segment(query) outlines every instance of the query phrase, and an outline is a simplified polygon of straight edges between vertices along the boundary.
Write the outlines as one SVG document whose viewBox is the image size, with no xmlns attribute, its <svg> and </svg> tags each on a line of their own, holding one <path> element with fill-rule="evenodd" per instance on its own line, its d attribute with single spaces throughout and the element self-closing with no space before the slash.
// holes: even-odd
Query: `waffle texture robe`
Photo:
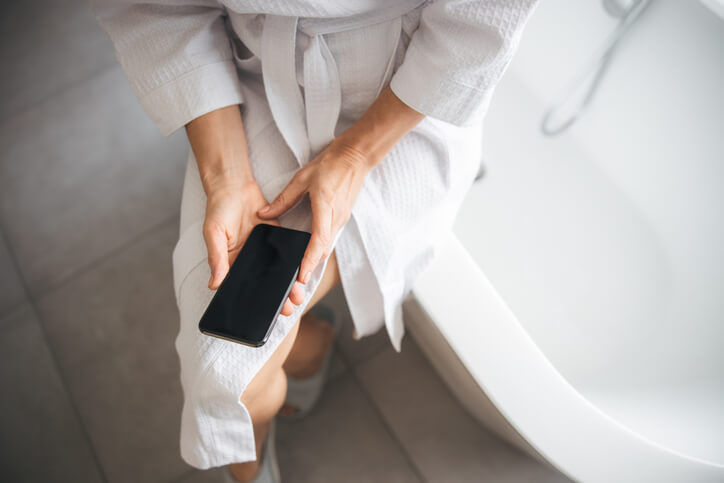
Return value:
<svg viewBox="0 0 724 483">
<path fill-rule="evenodd" d="M 342 284 L 358 337 L 373 334 L 385 326 L 395 350 L 399 351 L 404 331 L 401 305 L 418 275 L 429 265 L 444 234 L 451 229 L 456 213 L 479 168 L 483 117 L 494 89 L 510 61 L 524 25 L 534 8 L 535 0 L 340 0 L 332 2 L 317 0 L 93 0 L 94 14 L 113 42 L 116 55 L 140 103 L 165 136 L 197 117 L 224 106 L 240 104 L 253 173 L 267 201 L 273 200 L 297 171 L 360 117 L 387 84 L 402 101 L 427 116 L 367 176 L 347 224 L 336 235 L 334 243 Z M 182 201 L 180 235 L 173 257 L 175 291 L 181 319 L 176 345 L 180 360 L 184 402 L 181 425 L 181 455 L 193 467 L 206 468 L 256 459 L 252 421 L 239 396 L 294 324 L 307 303 L 297 306 L 292 316 L 280 316 L 266 345 L 256 349 L 200 334 L 197 324 L 213 293 L 206 287 L 210 275 L 202 228 L 206 200 L 193 155 L 189 154 Z M 279 218 L 282 226 L 311 231 L 311 211 L 307 198 Z M 305 288 L 307 302 L 318 285 L 327 263 L 326 258 L 315 270 Z"/>
</svg>

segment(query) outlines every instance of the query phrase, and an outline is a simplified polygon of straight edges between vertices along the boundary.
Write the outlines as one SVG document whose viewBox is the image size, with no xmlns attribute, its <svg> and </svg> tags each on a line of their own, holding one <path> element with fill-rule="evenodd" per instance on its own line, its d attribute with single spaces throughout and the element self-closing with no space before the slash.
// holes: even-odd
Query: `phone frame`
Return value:
<svg viewBox="0 0 724 483">
<path fill-rule="evenodd" d="M 299 252 L 300 260 L 296 267 L 279 305 L 276 310 L 275 314 L 268 327 L 264 336 L 261 340 L 250 340 L 227 332 L 221 333 L 213 329 L 218 327 L 207 328 L 202 327 L 205 318 L 218 293 L 230 275 L 233 267 L 237 261 L 231 264 L 229 271 L 222 282 L 219 288 L 214 294 L 199 320 L 197 325 L 200 332 L 205 335 L 215 337 L 227 341 L 241 344 L 250 347 L 258 348 L 264 345 L 268 340 L 277 323 L 278 319 L 296 281 L 301 269 L 301 264 L 302 256 L 306 249 L 311 238 L 311 233 L 304 230 L 295 229 L 267 223 L 258 223 L 252 230 L 247 239 L 251 237 L 253 233 L 264 225 L 266 230 L 270 230 L 279 229 L 284 231 L 297 232 L 297 237 L 302 236 L 305 241 L 298 243 L 303 243 L 304 249 L 301 248 L 301 244 L 297 248 L 302 251 Z M 238 256 L 244 252 L 245 242 Z M 215 325 L 206 323 L 206 325 Z"/>
<path fill-rule="evenodd" d="M 262 340 L 258 342 L 239 338 L 235 338 L 212 331 L 203 329 L 200 327 L 201 320 L 199 320 L 199 329 L 202 334 L 219 338 L 225 340 L 256 348 L 264 345 L 267 341 L 274 327 L 276 326 L 277 320 L 296 280 L 299 273 L 299 267 L 297 267 L 291 282 L 285 293 L 281 303 L 276 312 L 272 322 Z"/>
</svg>

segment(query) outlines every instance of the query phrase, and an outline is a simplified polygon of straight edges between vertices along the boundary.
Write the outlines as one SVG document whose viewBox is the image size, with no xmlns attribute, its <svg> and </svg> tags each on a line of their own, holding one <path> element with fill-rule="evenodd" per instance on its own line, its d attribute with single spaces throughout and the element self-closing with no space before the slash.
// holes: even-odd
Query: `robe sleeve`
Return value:
<svg viewBox="0 0 724 483">
<path fill-rule="evenodd" d="M 215 0 L 189 0 L 172 5 L 164 3 L 160 0 L 144 2 L 109 0 L 92 0 L 91 4 L 95 17 L 112 40 L 116 56 L 144 110 L 166 137 L 198 116 L 219 108 L 244 102 L 225 24 L 226 10 Z"/>
<path fill-rule="evenodd" d="M 390 88 L 405 104 L 426 115 L 460 126 L 482 121 L 494 89 L 511 60 L 526 22 L 537 4 L 536 0 L 436 0 L 422 8 L 419 26 L 413 33 L 402 63 L 395 72 L 390 82 Z"/>
</svg>

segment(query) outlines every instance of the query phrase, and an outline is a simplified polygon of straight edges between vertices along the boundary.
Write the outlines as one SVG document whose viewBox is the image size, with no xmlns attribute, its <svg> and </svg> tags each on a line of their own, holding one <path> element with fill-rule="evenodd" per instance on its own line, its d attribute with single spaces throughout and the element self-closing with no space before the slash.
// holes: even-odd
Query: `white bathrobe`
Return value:
<svg viewBox="0 0 724 483">
<path fill-rule="evenodd" d="M 198 116 L 224 106 L 240 104 L 253 172 L 265 198 L 271 202 L 297 171 L 361 116 L 387 84 L 401 100 L 427 117 L 395 146 L 385 159 L 368 174 L 348 222 L 333 240 L 342 283 L 358 337 L 369 335 L 385 326 L 395 350 L 399 351 L 404 329 L 401 306 L 419 274 L 429 265 L 473 180 L 480 163 L 482 123 L 493 90 L 509 63 L 523 27 L 533 9 L 535 0 L 496 1 L 450 0 L 323 0 L 158 0 L 149 2 L 94 0 L 95 15 L 113 41 L 118 58 L 142 106 L 166 136 Z M 292 316 L 280 316 L 266 345 L 253 348 L 202 335 L 196 326 L 213 293 L 207 289 L 209 271 L 202 233 L 205 199 L 193 154 L 189 154 L 181 211 L 180 237 L 173 254 L 175 291 L 181 319 L 176 346 L 180 358 L 184 403 L 181 428 L 181 455 L 193 467 L 206 468 L 256 459 L 251 419 L 239 396 L 286 335 L 307 303 L 297 306 Z M 279 218 L 282 226 L 311 231 L 311 211 L 307 198 Z M 305 289 L 307 301 L 319 284 L 327 259 L 315 269 Z M 453 266 L 448 283 L 455 283 Z"/>
</svg>

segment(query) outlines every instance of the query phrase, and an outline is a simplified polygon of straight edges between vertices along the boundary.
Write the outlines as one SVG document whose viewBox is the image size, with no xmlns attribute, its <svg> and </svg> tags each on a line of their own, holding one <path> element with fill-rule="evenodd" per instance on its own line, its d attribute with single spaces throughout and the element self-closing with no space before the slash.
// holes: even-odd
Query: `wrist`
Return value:
<svg viewBox="0 0 724 483">
<path fill-rule="evenodd" d="M 387 86 L 359 120 L 337 138 L 341 143 L 353 150 L 359 152 L 364 159 L 369 170 L 380 163 L 399 140 L 417 125 L 425 116 L 402 102 Z"/>
<path fill-rule="evenodd" d="M 237 155 L 231 154 L 222 154 L 210 159 L 208 158 L 201 160 L 197 159 L 202 185 L 207 196 L 215 192 L 223 190 L 227 188 L 241 188 L 256 182 L 248 162 Z"/>
<path fill-rule="evenodd" d="M 353 167 L 366 174 L 377 164 L 373 158 L 371 153 L 358 144 L 352 139 L 341 134 L 331 142 L 329 148 L 339 160 L 343 160 Z"/>
<path fill-rule="evenodd" d="M 229 200 L 236 200 L 231 202 L 237 204 L 241 208 L 245 209 L 253 205 L 249 200 L 255 199 L 255 197 L 261 193 L 257 183 L 254 181 L 248 181 L 245 183 L 227 181 L 223 181 L 205 188 L 207 212 L 209 207 L 218 206 L 228 206 Z"/>
<path fill-rule="evenodd" d="M 344 152 L 348 157 L 357 161 L 359 165 L 368 171 L 372 169 L 383 160 L 388 151 L 383 143 L 380 142 L 379 138 L 375 138 L 373 133 L 363 132 L 363 129 L 356 129 L 350 128 L 335 139 L 332 144 L 336 149 Z"/>
<path fill-rule="evenodd" d="M 255 180 L 248 158 L 248 149 L 240 112 L 238 106 L 234 105 L 214 110 L 195 119 L 186 125 L 187 136 L 196 159 L 203 187 L 207 195 L 213 191 L 228 186 L 243 186 Z"/>
</svg>

